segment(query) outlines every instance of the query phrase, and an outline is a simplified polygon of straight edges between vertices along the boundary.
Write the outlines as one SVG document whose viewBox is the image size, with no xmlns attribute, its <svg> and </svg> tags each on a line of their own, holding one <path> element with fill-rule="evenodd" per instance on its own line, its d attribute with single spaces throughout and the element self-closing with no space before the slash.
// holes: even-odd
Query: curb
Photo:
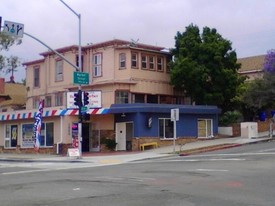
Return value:
<svg viewBox="0 0 275 206">
<path fill-rule="evenodd" d="M 199 148 L 195 148 L 193 149 L 187 150 L 179 154 L 179 156 L 186 156 L 195 154 L 199 154 L 201 153 L 214 151 L 226 149 L 237 147 L 244 146 L 242 145 L 256 144 L 256 143 L 272 141 L 272 139 L 265 139 L 261 140 L 252 142 L 242 143 L 243 144 L 237 143 L 232 143 L 217 145 L 208 146 Z"/>
</svg>

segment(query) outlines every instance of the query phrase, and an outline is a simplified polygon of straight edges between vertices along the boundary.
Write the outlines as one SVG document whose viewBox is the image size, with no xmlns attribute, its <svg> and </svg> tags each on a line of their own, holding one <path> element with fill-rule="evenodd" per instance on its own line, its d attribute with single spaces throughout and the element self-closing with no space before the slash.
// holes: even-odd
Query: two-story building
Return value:
<svg viewBox="0 0 275 206">
<path fill-rule="evenodd" d="M 82 72 L 89 73 L 89 83 L 81 85 L 82 91 L 89 92 L 89 106 L 82 127 L 82 152 L 101 151 L 101 142 L 107 138 L 115 139 L 117 143 L 117 150 L 138 150 L 141 143 L 155 141 L 160 145 L 171 144 L 174 136 L 173 123 L 171 119 L 171 109 L 179 108 L 179 119 L 176 123 L 177 133 L 177 141 L 184 141 L 189 138 L 208 138 L 217 135 L 219 109 L 215 106 L 200 106 L 191 104 L 190 99 L 184 96 L 183 91 L 177 91 L 170 83 L 169 67 L 168 63 L 171 59 L 170 53 L 163 47 L 148 45 L 116 39 L 96 44 L 92 44 L 82 47 Z M 42 118 L 43 123 L 42 127 L 41 152 L 65 153 L 68 147 L 71 147 L 77 135 L 78 125 L 78 110 L 74 104 L 74 93 L 78 91 L 80 85 L 74 83 L 75 69 L 52 51 L 42 52 L 41 59 L 24 63 L 26 67 L 26 87 L 27 93 L 26 110 L 4 113 L 0 113 L 0 132 L 5 136 L 0 141 L 0 146 L 5 151 L 31 151 L 33 147 L 33 125 L 38 106 L 40 100 L 44 98 L 45 106 Z M 78 46 L 73 45 L 55 50 L 72 63 L 78 65 Z M 4 142 L 12 138 L 14 133 L 16 127 L 17 143 L 16 147 L 5 146 Z"/>
</svg>

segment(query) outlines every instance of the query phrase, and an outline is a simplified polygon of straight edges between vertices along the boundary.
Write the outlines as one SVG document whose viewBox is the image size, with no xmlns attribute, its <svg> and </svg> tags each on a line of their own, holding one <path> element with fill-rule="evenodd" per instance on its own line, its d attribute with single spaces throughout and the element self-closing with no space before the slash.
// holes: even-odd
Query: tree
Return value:
<svg viewBox="0 0 275 206">
<path fill-rule="evenodd" d="M 14 82 L 14 72 L 18 71 L 16 69 L 16 68 L 21 65 L 21 64 L 18 57 L 14 56 L 6 57 L 2 55 L 0 55 L 0 71 L 5 72 L 3 73 L 7 74 L 11 73 L 10 81 L 13 82 Z M 15 43 L 19 44 L 22 42 L 19 40 L 17 40 L 9 36 L 4 34 L 5 33 L 0 33 L 0 51 L 3 50 L 7 50 Z"/>
<path fill-rule="evenodd" d="M 175 38 L 175 47 L 172 52 L 174 59 L 171 63 L 171 84 L 184 91 L 186 95 L 198 104 L 205 105 L 217 105 L 225 112 L 233 109 L 234 105 L 231 99 L 235 97 L 238 86 L 244 81 L 244 78 L 238 75 L 237 71 L 240 67 L 240 64 L 237 64 L 237 59 L 236 52 L 232 50 L 231 42 L 223 38 L 215 29 L 211 29 L 205 26 L 201 35 L 198 26 L 192 24 L 186 27 L 186 31 L 182 33 L 178 32 Z"/>
<path fill-rule="evenodd" d="M 273 110 L 275 106 L 275 50 L 270 50 L 265 57 L 265 60 L 263 65 L 263 69 L 264 73 L 263 78 L 254 80 L 248 83 L 246 91 L 243 94 L 241 99 L 245 108 L 249 110 L 253 113 L 254 117 L 256 115 L 261 111 L 269 110 Z"/>
</svg>

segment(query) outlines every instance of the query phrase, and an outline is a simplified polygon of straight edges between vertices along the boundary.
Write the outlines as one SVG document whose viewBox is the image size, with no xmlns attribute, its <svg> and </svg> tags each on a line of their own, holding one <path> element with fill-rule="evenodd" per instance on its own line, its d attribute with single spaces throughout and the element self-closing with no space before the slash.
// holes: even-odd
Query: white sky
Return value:
<svg viewBox="0 0 275 206">
<path fill-rule="evenodd" d="M 82 45 L 87 45 L 87 43 L 98 43 L 116 38 L 126 40 L 136 40 L 140 43 L 162 46 L 169 48 L 174 47 L 174 38 L 177 31 L 184 32 L 186 27 L 192 23 L 199 26 L 201 31 L 204 26 L 212 28 L 216 28 L 221 35 L 232 42 L 233 49 L 237 52 L 238 58 L 264 54 L 269 50 L 275 48 L 275 0 L 63 0 L 75 11 L 81 14 L 82 30 Z M 59 0 L 0 0 L 0 16 L 2 16 L 2 26 L 5 20 L 24 24 L 24 31 L 36 37 L 54 49 L 74 44 L 78 45 L 78 18 Z M 24 36 L 22 45 L 14 46 L 9 50 L 8 55 L 16 55 L 24 62 L 40 59 L 39 53 L 47 51 L 46 48 L 28 36 Z M 21 81 L 25 75 L 24 68 L 20 71 L 15 73 L 16 80 Z"/>
</svg>

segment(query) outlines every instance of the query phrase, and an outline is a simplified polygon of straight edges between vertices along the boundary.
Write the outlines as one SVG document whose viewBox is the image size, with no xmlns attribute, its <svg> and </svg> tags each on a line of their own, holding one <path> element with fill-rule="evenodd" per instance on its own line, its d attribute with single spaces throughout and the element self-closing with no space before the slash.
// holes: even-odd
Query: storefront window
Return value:
<svg viewBox="0 0 275 206">
<path fill-rule="evenodd" d="M 15 148 L 17 146 L 18 132 L 18 125 L 6 125 L 5 130 L 5 148 Z"/>
<path fill-rule="evenodd" d="M 52 122 L 48 122 L 50 123 L 42 123 L 41 135 L 40 140 L 40 147 L 46 147 L 53 146 L 53 141 L 54 127 Z M 32 147 L 34 146 L 33 129 L 33 124 L 23 124 L 22 127 L 22 147 Z"/>
</svg>

